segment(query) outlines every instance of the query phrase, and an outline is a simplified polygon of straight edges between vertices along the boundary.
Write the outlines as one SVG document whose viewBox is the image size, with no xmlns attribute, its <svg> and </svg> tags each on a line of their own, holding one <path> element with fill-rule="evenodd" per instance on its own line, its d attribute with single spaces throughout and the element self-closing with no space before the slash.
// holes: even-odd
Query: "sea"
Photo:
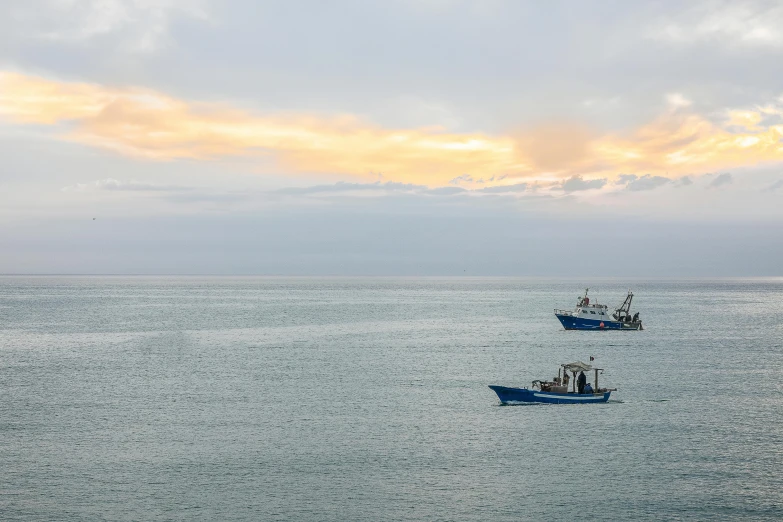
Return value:
<svg viewBox="0 0 783 522">
<path fill-rule="evenodd" d="M 655 280 L 511 278 L 377 278 L 0 276 L 0 521 L 153 520 L 268 521 L 783 520 L 783 279 Z M 529 386 L 534 379 L 552 379 L 561 363 L 591 360 L 604 370 L 599 385 L 618 389 L 607 404 L 502 406 L 487 385 Z M 572 309 L 588 285 L 592 300 L 617 307 L 631 288 L 644 331 L 565 332 L 552 313 L 554 308 Z"/>
</svg>

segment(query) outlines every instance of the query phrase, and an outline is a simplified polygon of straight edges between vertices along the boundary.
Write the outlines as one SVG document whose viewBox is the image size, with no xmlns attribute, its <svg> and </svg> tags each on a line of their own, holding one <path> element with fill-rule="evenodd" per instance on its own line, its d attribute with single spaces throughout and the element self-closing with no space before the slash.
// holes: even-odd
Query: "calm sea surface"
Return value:
<svg viewBox="0 0 783 522">
<path fill-rule="evenodd" d="M 774 520 L 783 518 L 783 280 L 561 281 L 537 279 L 199 278 L 143 277 L 4 277 L 0 279 L 0 520 L 536 520 L 729 519 Z M 600 384 L 620 388 L 605 405 L 501 406 L 487 384 L 528 385 L 533 379 L 554 377 L 559 363 L 590 358 L 606 369 Z M 615 307 L 631 286 L 647 330 L 640 332 L 564 332 L 551 309 L 571 308 L 588 284 L 593 298 Z"/>
</svg>

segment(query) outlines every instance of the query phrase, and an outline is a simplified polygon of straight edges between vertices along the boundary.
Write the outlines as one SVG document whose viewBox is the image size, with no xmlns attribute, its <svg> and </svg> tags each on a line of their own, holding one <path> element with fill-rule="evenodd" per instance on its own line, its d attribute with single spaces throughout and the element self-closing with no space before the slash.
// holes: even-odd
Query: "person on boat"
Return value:
<svg viewBox="0 0 783 522">
<path fill-rule="evenodd" d="M 637 322 L 639 318 L 639 312 L 638 312 L 634 314 L 633 318 L 633 322 Z"/>
<path fill-rule="evenodd" d="M 583 394 L 593 394 L 593 389 L 589 382 L 585 384 L 583 392 L 585 393 Z"/>
<path fill-rule="evenodd" d="M 577 383 L 578 393 L 581 394 L 585 391 L 584 390 L 586 382 L 586 377 L 583 371 L 581 371 L 577 379 Z"/>
</svg>

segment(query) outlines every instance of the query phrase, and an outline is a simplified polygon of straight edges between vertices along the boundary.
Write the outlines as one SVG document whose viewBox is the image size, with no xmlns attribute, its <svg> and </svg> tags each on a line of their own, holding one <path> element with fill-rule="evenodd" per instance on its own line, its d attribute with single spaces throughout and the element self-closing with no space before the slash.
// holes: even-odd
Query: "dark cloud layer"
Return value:
<svg viewBox="0 0 783 522">
<path fill-rule="evenodd" d="M 274 193 L 288 195 L 311 195 L 356 192 L 398 192 L 413 193 L 422 195 L 447 196 L 470 193 L 479 194 L 518 194 L 526 191 L 528 185 L 524 183 L 510 185 L 486 187 L 472 190 L 457 186 L 431 188 L 423 185 L 392 182 L 356 183 L 339 182 L 329 185 L 319 185 L 307 187 L 292 187 L 280 189 Z M 466 180 L 465 176 L 460 178 L 462 180 Z"/>
<path fill-rule="evenodd" d="M 783 179 L 781 179 L 772 184 L 767 190 L 768 191 L 773 192 L 777 191 L 782 188 L 783 188 Z"/>
<path fill-rule="evenodd" d="M 676 186 L 681 187 L 688 186 L 693 184 L 693 181 L 690 176 L 684 176 L 676 182 Z"/>
<path fill-rule="evenodd" d="M 338 182 L 334 184 L 310 186 L 311 187 L 289 187 L 277 190 L 278 194 L 300 195 L 338 193 L 361 191 L 403 192 L 409 192 L 428 189 L 426 187 L 419 185 L 389 181 L 384 183 L 379 181 L 374 183 L 360 183 Z"/>
<path fill-rule="evenodd" d="M 505 193 L 518 193 L 525 192 L 528 187 L 528 183 L 513 184 L 515 185 L 500 186 L 486 187 L 478 190 L 481 192 L 486 193 L 500 194 Z"/>
<path fill-rule="evenodd" d="M 607 179 L 584 180 L 581 176 L 573 176 L 562 183 L 562 189 L 566 192 L 583 191 L 593 189 L 599 189 L 606 185 Z"/>
<path fill-rule="evenodd" d="M 596 242 L 594 235 L 575 233 L 564 242 L 563 231 L 573 226 L 573 217 L 554 214 L 547 218 L 509 208 L 485 205 L 468 212 L 461 206 L 447 206 L 434 213 L 416 209 L 390 212 L 369 201 L 354 208 L 273 207 L 253 216 L 237 214 L 99 219 L 86 226 L 84 220 L 66 220 L 58 223 L 56 236 L 51 235 L 52 222 L 27 221 L 12 228 L 0 228 L 0 241 L 8 254 L 0 257 L 0 273 L 274 274 L 289 275 L 465 275 L 515 275 L 574 276 L 573 252 L 592 252 L 601 259 L 612 259 L 612 275 L 625 277 L 774 275 L 780 273 L 779 259 L 783 256 L 783 243 L 768 240 L 779 235 L 778 223 L 751 222 L 742 224 L 694 222 L 682 227 L 627 216 L 612 232 L 612 241 Z M 600 262 L 580 266 L 579 277 L 607 277 L 606 268 Z"/>
<path fill-rule="evenodd" d="M 620 175 L 618 178 L 618 184 L 624 184 L 627 190 L 634 191 L 640 191 L 651 190 L 667 184 L 671 183 L 671 180 L 662 176 L 655 176 L 648 174 L 646 174 L 640 177 L 635 175 Z"/>
<path fill-rule="evenodd" d="M 184 192 L 193 190 L 193 187 L 152 183 L 140 182 L 134 180 L 126 181 L 122 181 L 111 178 L 101 179 L 90 183 L 80 184 L 64 187 L 62 191 L 107 191 L 130 192 Z"/>
<path fill-rule="evenodd" d="M 733 183 L 733 178 L 731 173 L 723 173 L 719 175 L 709 183 L 708 188 L 718 188 Z"/>
</svg>

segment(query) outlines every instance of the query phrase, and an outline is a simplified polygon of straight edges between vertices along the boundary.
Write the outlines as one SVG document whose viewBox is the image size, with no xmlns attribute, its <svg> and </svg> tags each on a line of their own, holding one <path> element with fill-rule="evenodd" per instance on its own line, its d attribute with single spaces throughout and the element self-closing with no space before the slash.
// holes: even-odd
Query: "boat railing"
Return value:
<svg viewBox="0 0 783 522">
<path fill-rule="evenodd" d="M 560 315 L 573 316 L 575 315 L 573 311 L 570 310 L 554 309 L 555 314 Z"/>
</svg>

